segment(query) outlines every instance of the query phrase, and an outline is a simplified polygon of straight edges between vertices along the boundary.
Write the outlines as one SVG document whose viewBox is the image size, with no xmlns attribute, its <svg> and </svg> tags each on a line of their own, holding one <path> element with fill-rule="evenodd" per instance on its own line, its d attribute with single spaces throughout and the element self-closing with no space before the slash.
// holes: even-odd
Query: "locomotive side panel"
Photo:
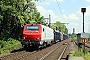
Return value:
<svg viewBox="0 0 90 60">
<path fill-rule="evenodd" d="M 54 36 L 53 29 L 50 28 L 43 25 L 41 26 L 43 26 L 43 30 L 44 30 L 42 33 L 43 38 L 41 39 L 44 40 L 46 42 L 48 43 L 46 44 L 50 44 L 53 40 L 54 42 Z"/>
</svg>

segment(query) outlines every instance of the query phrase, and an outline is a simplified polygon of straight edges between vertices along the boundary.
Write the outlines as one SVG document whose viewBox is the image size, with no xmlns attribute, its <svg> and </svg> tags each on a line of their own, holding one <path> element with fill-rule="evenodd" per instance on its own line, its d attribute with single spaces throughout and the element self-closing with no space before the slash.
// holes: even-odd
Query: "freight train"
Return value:
<svg viewBox="0 0 90 60">
<path fill-rule="evenodd" d="M 70 37 L 66 34 L 63 34 L 63 40 L 65 40 L 69 38 Z"/>
<path fill-rule="evenodd" d="M 21 45 L 22 43 L 23 47 L 35 46 L 38 47 L 42 46 L 45 47 L 48 45 L 50 45 L 59 41 L 61 41 L 65 38 L 66 39 L 67 39 L 66 35 L 64 38 L 64 33 L 63 35 L 61 32 L 54 30 L 51 28 L 47 26 L 45 26 L 41 24 L 25 24 L 23 29 L 22 38 Z"/>
<path fill-rule="evenodd" d="M 54 41 L 55 43 L 59 41 L 62 41 L 63 39 L 63 34 L 57 30 L 54 30 Z"/>
</svg>

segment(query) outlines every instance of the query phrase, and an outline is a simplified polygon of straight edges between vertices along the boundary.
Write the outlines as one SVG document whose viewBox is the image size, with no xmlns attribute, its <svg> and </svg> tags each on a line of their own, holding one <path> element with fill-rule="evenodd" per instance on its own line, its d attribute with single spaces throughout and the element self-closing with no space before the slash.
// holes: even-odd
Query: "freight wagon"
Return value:
<svg viewBox="0 0 90 60">
<path fill-rule="evenodd" d="M 63 34 L 63 40 L 64 40 L 68 39 L 68 35 L 67 34 Z"/>
<path fill-rule="evenodd" d="M 54 31 L 54 41 L 55 43 L 61 40 L 60 38 L 60 34 L 61 35 L 59 31 L 55 30 Z"/>
<path fill-rule="evenodd" d="M 54 30 L 54 41 L 55 43 L 59 41 L 62 41 L 63 39 L 63 34 L 57 30 Z"/>
</svg>

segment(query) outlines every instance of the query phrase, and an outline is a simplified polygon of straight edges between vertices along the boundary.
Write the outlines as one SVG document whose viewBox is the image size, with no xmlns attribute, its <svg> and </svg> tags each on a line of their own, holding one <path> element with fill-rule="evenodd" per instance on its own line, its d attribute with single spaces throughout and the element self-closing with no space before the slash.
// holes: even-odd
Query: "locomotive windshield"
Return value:
<svg viewBox="0 0 90 60">
<path fill-rule="evenodd" d="M 39 30 L 39 26 L 26 26 L 26 30 Z"/>
</svg>

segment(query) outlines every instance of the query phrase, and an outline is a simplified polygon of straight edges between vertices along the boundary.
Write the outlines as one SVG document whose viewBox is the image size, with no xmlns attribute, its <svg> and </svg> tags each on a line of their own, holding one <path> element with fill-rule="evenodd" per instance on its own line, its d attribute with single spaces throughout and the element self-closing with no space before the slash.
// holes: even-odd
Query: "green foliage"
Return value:
<svg viewBox="0 0 90 60">
<path fill-rule="evenodd" d="M 87 48 L 85 51 L 85 56 L 83 52 L 84 51 L 80 51 L 76 50 L 73 55 L 73 56 L 80 57 L 84 57 L 85 59 L 86 60 L 90 60 L 90 53 L 89 55 Z"/>
<path fill-rule="evenodd" d="M 68 35 L 71 36 L 73 40 L 77 40 L 77 35 L 74 33 Z"/>
<path fill-rule="evenodd" d="M 10 39 L 7 39 L 7 41 L 0 40 L 0 54 L 10 53 L 10 51 L 20 48 L 21 48 L 21 45 L 19 41 L 12 38 L 8 38 Z"/>
<path fill-rule="evenodd" d="M 19 42 L 21 39 L 22 29 L 25 23 L 26 25 L 26 23 L 29 24 L 34 22 L 38 22 L 42 24 L 45 24 L 43 20 L 44 18 L 44 17 L 40 15 L 41 14 L 37 11 L 36 7 L 35 2 L 32 2 L 32 0 L 0 0 L 0 54 L 9 53 L 11 53 L 9 52 L 15 49 L 17 49 L 17 47 L 21 46 L 20 42 Z M 34 0 L 37 1 L 39 0 Z"/>
<path fill-rule="evenodd" d="M 90 60 L 90 54 L 87 54 L 84 56 L 85 60 Z"/>
<path fill-rule="evenodd" d="M 84 53 L 77 50 L 76 50 L 74 54 L 72 55 L 75 56 L 79 56 L 77 57 L 81 56 L 84 56 Z"/>
<path fill-rule="evenodd" d="M 55 31 L 56 30 L 56 26 L 57 28 L 60 32 L 68 34 L 68 30 L 64 24 L 58 21 L 57 22 L 51 25 L 51 29 L 52 27 Z"/>
<path fill-rule="evenodd" d="M 40 16 L 40 14 L 37 10 L 35 4 L 35 3 L 30 0 L 1 0 L 0 3 L 0 40 L 5 40 L 11 37 L 11 38 L 18 39 L 20 40 L 23 26 L 26 22 L 27 23 L 30 24 L 28 23 L 38 22 L 42 24 L 44 24 L 44 20 L 43 22 L 44 17 L 42 16 Z"/>
</svg>

